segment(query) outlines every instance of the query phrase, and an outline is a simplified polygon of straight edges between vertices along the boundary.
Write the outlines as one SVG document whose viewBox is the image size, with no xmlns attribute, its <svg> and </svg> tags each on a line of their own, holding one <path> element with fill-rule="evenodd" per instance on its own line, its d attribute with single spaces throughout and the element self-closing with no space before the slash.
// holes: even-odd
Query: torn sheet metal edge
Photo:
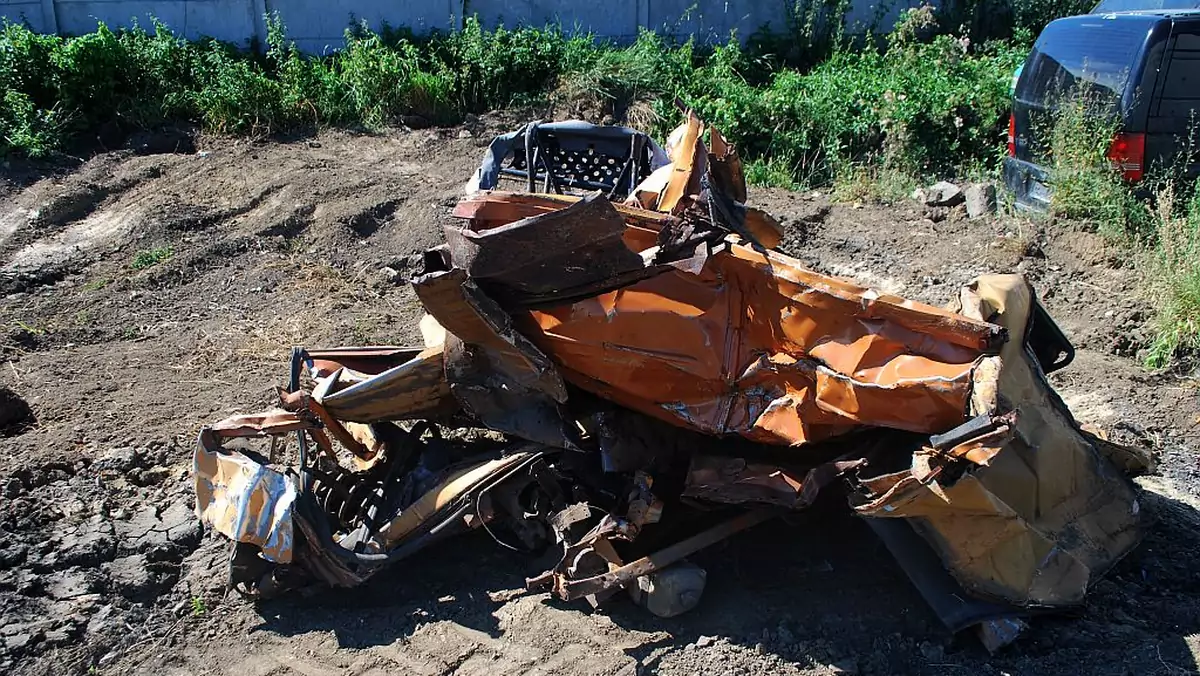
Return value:
<svg viewBox="0 0 1200 676">
<path fill-rule="evenodd" d="M 292 479 L 237 452 L 228 452 L 218 447 L 210 449 L 205 442 L 206 428 L 198 440 L 193 463 L 197 518 L 233 541 L 253 544 L 261 548 L 263 557 L 273 563 L 290 564 L 293 557 L 293 509 L 297 496 L 296 484 Z"/>
<path fill-rule="evenodd" d="M 744 458 L 697 453 L 692 455 L 681 496 L 728 504 L 754 503 L 773 504 L 792 509 L 803 509 L 813 504 L 820 490 L 839 476 L 863 465 L 866 460 L 855 458 L 834 460 L 808 469 L 794 469 Z"/>
<path fill-rule="evenodd" d="M 1027 608 L 1061 608 L 1080 604 L 1090 584 L 1134 547 L 1141 537 L 1138 503 L 1131 483 L 1087 440 L 1067 408 L 1047 382 L 1034 353 L 1022 342 L 1013 342 L 1001 350 L 1002 367 L 987 375 L 993 382 L 980 381 L 972 403 L 976 413 L 992 413 L 1010 407 L 1018 412 L 1005 434 L 993 433 L 992 448 L 986 450 L 986 464 L 975 465 L 951 481 L 938 482 L 940 463 L 931 466 L 929 454 L 914 453 L 912 469 L 862 481 L 868 491 L 854 508 L 866 517 L 906 517 L 935 550 L 955 579 L 973 595 L 997 599 Z M 963 314 L 972 318 L 995 317 L 1015 335 L 1022 335 L 1035 295 L 1025 279 L 1007 274 L 979 277 L 963 290 Z"/>
<path fill-rule="evenodd" d="M 444 377 L 442 347 L 423 349 L 409 360 L 366 379 L 315 397 L 330 415 L 340 420 L 365 423 L 389 420 L 402 420 L 437 417 L 453 413 L 457 408 Z M 330 386 L 338 384 L 331 381 Z"/>
<path fill-rule="evenodd" d="M 525 386 L 542 392 L 557 402 L 565 402 L 567 395 L 564 383 L 551 359 L 514 327 L 513 319 L 460 268 L 427 272 L 412 281 L 412 286 L 422 304 L 444 329 L 466 343 L 479 346 L 495 357 L 496 365 L 504 368 L 506 375 Z"/>
</svg>

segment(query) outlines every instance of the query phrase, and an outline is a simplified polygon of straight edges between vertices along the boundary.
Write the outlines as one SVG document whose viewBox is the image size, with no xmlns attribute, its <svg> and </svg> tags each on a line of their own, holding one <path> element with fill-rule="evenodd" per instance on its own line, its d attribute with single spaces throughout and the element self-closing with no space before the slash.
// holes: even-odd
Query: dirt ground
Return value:
<svg viewBox="0 0 1200 676">
<path fill-rule="evenodd" d="M 960 213 L 916 206 L 832 205 L 825 194 L 754 189 L 750 200 L 780 217 L 789 232 L 783 248 L 813 268 L 936 304 L 946 303 L 964 282 L 981 272 L 1020 270 L 1033 281 L 1051 313 L 1080 349 L 1075 364 L 1051 378 L 1080 421 L 1161 454 L 1160 472 L 1139 480 L 1149 525 L 1141 547 L 1094 584 L 1085 606 L 1070 616 L 1038 617 L 1018 644 L 990 657 L 972 636 L 949 636 L 869 530 L 833 497 L 790 519 L 764 524 L 695 557 L 710 573 L 700 608 L 675 620 L 656 619 L 621 597 L 599 611 L 522 593 L 523 579 L 548 564 L 504 551 L 482 534 L 450 542 L 377 576 L 364 588 L 299 595 L 256 607 L 224 592 L 226 544 L 203 533 L 191 512 L 190 457 L 201 424 L 267 406 L 285 375 L 288 347 L 415 342 L 420 308 L 406 282 L 424 248 L 441 242 L 441 229 L 491 135 L 512 127 L 514 119 L 488 118 L 457 128 L 367 136 L 333 132 L 292 142 L 252 142 L 165 135 L 55 169 L 5 165 L 0 182 L 0 674 L 509 674 L 1182 674 L 1195 672 L 1200 658 L 1200 464 L 1200 402 L 1194 380 L 1144 371 L 1135 356 L 1147 341 L 1148 308 L 1127 254 L 1091 234 L 1007 217 L 969 221 Z"/>
</svg>

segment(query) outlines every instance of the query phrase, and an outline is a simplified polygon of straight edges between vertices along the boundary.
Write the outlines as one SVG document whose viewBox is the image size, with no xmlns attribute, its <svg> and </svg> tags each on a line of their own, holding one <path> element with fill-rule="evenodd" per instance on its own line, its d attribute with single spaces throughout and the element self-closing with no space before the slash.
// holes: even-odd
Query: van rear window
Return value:
<svg viewBox="0 0 1200 676">
<path fill-rule="evenodd" d="M 1064 94 L 1081 94 L 1099 99 L 1103 103 L 1118 103 L 1122 98 L 1156 18 L 1126 16 L 1115 19 L 1087 16 L 1052 22 L 1044 29 L 1023 69 L 1016 93 L 1019 100 L 1041 107 L 1053 107 Z"/>
</svg>

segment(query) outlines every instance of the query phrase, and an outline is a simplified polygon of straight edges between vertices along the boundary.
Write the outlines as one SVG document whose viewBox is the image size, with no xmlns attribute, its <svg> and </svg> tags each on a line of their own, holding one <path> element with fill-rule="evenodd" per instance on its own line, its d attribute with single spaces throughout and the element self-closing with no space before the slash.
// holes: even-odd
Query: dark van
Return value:
<svg viewBox="0 0 1200 676">
<path fill-rule="evenodd" d="M 1019 206 L 1037 209 L 1048 208 L 1053 186 L 1043 165 L 1052 115 L 1063 95 L 1085 91 L 1090 101 L 1103 101 L 1108 113 L 1120 115 L 1121 126 L 1110 146 L 1108 156 L 1130 182 L 1140 181 L 1151 166 L 1173 166 L 1178 155 L 1186 146 L 1190 128 L 1200 127 L 1200 11 L 1146 10 L 1135 12 L 1097 13 L 1055 20 L 1044 29 L 1021 71 L 1015 89 L 1008 138 L 1008 154 L 1003 167 L 1004 180 Z M 1190 176 L 1200 175 L 1200 165 L 1188 165 Z"/>
</svg>

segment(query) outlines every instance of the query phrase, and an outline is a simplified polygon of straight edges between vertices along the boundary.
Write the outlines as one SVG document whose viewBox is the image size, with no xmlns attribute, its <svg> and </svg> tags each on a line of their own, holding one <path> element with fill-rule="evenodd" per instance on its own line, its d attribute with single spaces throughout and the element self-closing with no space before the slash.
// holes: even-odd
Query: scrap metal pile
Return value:
<svg viewBox="0 0 1200 676">
<path fill-rule="evenodd" d="M 230 582 L 245 593 L 264 597 L 303 584 L 351 585 L 445 537 L 480 527 L 515 551 L 560 547 L 562 562 L 528 581 L 528 588 L 595 603 L 627 588 L 651 611 L 667 617 L 695 606 L 704 584 L 704 571 L 677 563 L 698 549 L 786 511 L 809 507 L 823 488 L 837 488 L 875 529 L 943 620 L 954 630 L 980 623 L 991 646 L 1011 639 L 1014 616 L 1080 604 L 1089 585 L 1139 539 L 1138 505 L 1127 472 L 1145 469 L 1138 454 L 1081 430 L 1044 376 L 1070 362 L 1074 351 L 1021 276 L 982 276 L 963 289 L 952 310 L 931 307 L 812 272 L 777 250 L 783 230 L 769 215 L 750 206 L 736 149 L 690 112 L 663 150 L 641 132 L 579 123 L 533 124 L 496 139 L 445 230 L 446 244 L 425 253 L 424 271 L 411 282 L 426 311 L 423 347 L 295 348 L 279 409 L 223 421 L 202 430 L 195 456 L 196 512 L 206 524 L 234 541 Z M 496 191 L 502 181 L 516 181 L 521 192 Z M 256 453 L 247 441 L 269 438 Z"/>
</svg>

